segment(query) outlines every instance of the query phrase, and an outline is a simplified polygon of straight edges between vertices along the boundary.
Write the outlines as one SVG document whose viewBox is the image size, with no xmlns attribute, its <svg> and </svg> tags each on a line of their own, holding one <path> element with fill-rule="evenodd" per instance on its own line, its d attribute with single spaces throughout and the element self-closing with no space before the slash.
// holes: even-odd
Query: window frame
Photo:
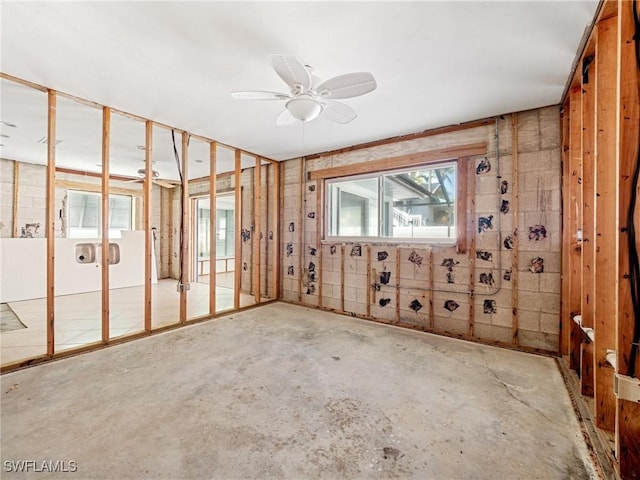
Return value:
<svg viewBox="0 0 640 480">
<path fill-rule="evenodd" d="M 68 188 L 67 192 L 66 217 L 67 221 L 65 234 L 67 238 L 73 239 L 94 238 L 102 238 L 102 209 L 101 207 L 102 193 L 93 191 L 74 188 Z M 87 196 L 93 196 L 98 198 L 97 219 L 96 236 L 71 236 L 71 228 L 83 228 L 70 226 L 71 210 L 70 194 L 76 195 L 81 194 Z M 130 231 L 134 230 L 135 214 L 135 200 L 136 196 L 132 194 L 113 193 L 109 193 L 109 197 L 127 197 L 130 199 L 129 218 L 129 228 L 127 229 L 118 228 L 118 230 Z M 116 230 L 111 228 L 111 222 L 109 222 L 109 230 Z M 112 215 L 112 210 L 109 208 L 109 214 Z M 107 235 L 111 238 L 118 238 L 110 235 Z"/>
<path fill-rule="evenodd" d="M 447 159 L 445 160 L 428 162 L 424 164 L 404 166 L 399 168 L 389 169 L 373 172 L 327 178 L 323 181 L 324 198 L 323 213 L 324 211 L 323 237 L 326 242 L 373 242 L 396 243 L 410 243 L 436 245 L 454 245 L 458 242 L 460 228 L 465 228 L 464 224 L 460 225 L 458 217 L 459 210 L 458 205 L 460 188 L 457 184 L 461 179 L 459 169 L 465 167 L 456 159 Z M 455 167 L 454 175 L 456 184 L 453 190 L 454 199 L 453 206 L 455 220 L 453 224 L 455 231 L 454 236 L 445 238 L 439 237 L 397 237 L 384 235 L 385 205 L 385 177 L 395 174 L 412 172 L 422 170 L 433 170 L 447 167 Z M 377 214 L 378 235 L 353 236 L 345 235 L 330 235 L 332 219 L 339 222 L 339 215 L 337 220 L 332 218 L 330 213 L 333 208 L 330 191 L 331 185 L 347 181 L 367 180 L 365 179 L 377 179 L 376 205 L 375 210 Z M 340 208 L 338 204 L 338 216 Z"/>
<path fill-rule="evenodd" d="M 439 162 L 454 160 L 458 162 L 457 175 L 457 187 L 456 198 L 463 199 L 457 202 L 456 215 L 456 240 L 455 244 L 457 253 L 465 253 L 470 247 L 468 230 L 475 227 L 468 225 L 468 218 L 473 224 L 474 204 L 471 200 L 475 195 L 475 176 L 473 158 L 486 155 L 488 142 L 478 142 L 420 152 L 411 153 L 394 157 L 376 159 L 354 164 L 325 168 L 309 171 L 306 176 L 306 180 L 317 181 L 317 204 L 320 215 L 316 215 L 317 239 L 318 243 L 344 243 L 348 241 L 341 237 L 327 237 L 324 217 L 326 204 L 324 187 L 326 179 L 349 176 L 372 171 L 381 172 L 402 167 L 425 166 Z M 438 245 L 412 240 L 403 243 L 400 239 L 391 239 L 384 244 L 420 243 L 426 245 Z M 366 239 L 358 238 L 354 242 L 366 242 Z"/>
</svg>

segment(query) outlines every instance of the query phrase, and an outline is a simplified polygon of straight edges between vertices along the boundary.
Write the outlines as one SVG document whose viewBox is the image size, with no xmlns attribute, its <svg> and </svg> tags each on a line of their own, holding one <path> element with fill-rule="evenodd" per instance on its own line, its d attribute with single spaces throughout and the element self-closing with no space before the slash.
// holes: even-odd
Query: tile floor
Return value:
<svg viewBox="0 0 640 480">
<path fill-rule="evenodd" d="M 55 297 L 55 350 L 60 351 L 77 347 L 101 340 L 101 291 Z M 10 363 L 46 353 L 46 298 L 30 300 L 8 303 L 12 310 L 27 328 L 0 333 L 0 364 Z M 110 338 L 144 331 L 144 286 L 110 290 Z M 179 294 L 176 289 L 176 279 L 165 279 L 152 286 L 152 328 L 178 323 L 179 318 Z M 187 318 L 193 318 L 208 314 L 209 296 L 209 285 L 202 283 L 191 283 L 187 299 Z M 216 312 L 233 309 L 233 289 L 223 286 L 232 283 L 226 278 L 220 278 L 220 285 L 216 285 Z M 253 295 L 241 294 L 240 301 L 242 307 L 254 304 Z"/>
</svg>

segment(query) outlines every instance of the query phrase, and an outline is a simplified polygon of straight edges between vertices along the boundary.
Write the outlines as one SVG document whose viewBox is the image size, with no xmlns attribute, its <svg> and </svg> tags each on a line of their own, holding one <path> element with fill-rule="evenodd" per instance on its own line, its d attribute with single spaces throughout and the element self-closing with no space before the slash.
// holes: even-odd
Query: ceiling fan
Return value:
<svg viewBox="0 0 640 480">
<path fill-rule="evenodd" d="M 297 121 L 304 122 L 309 122 L 321 115 L 328 120 L 345 125 L 357 118 L 357 114 L 350 106 L 335 100 L 357 97 L 375 90 L 377 86 L 376 82 L 372 74 L 368 72 L 357 72 L 337 76 L 323 82 L 315 75 L 310 67 L 303 64 L 295 57 L 280 55 L 271 55 L 271 63 L 278 76 L 289 86 L 290 94 L 267 91 L 242 91 L 232 92 L 231 96 L 236 99 L 255 100 L 282 100 L 286 101 L 284 110 L 278 117 L 275 123 L 279 126 L 291 125 Z"/>
<path fill-rule="evenodd" d="M 153 183 L 162 187 L 169 188 L 175 188 L 175 185 L 158 179 L 160 175 L 157 170 L 152 170 L 152 183 Z M 139 168 L 136 173 L 139 178 L 128 181 L 127 183 L 140 183 L 144 182 L 144 180 L 146 173 L 146 168 Z"/>
</svg>

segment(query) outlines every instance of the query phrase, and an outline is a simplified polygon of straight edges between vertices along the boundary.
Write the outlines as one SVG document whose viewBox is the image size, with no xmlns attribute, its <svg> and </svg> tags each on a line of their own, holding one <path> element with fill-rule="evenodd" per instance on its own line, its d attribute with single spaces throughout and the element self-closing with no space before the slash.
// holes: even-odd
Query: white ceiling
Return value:
<svg viewBox="0 0 640 480">
<path fill-rule="evenodd" d="M 599 1 L 343 2 L 180 2 L 176 1 L 154 2 L 28 2 L 3 0 L 0 4 L 1 26 L 1 72 L 187 131 L 273 159 L 282 160 L 500 114 L 559 103 L 584 31 L 594 16 Z M 323 79 L 355 71 L 371 71 L 377 80 L 379 89 L 364 96 L 343 101 L 357 110 L 359 117 L 349 125 L 334 124 L 320 118 L 303 126 L 275 127 L 275 119 L 284 106 L 282 102 L 238 101 L 228 95 L 235 90 L 288 90 L 270 66 L 269 56 L 275 53 L 296 56 Z M 162 137 L 164 154 L 156 157 L 163 178 L 177 178 L 168 130 L 156 134 Z M 2 82 L 2 120 L 17 123 L 28 109 L 23 105 L 8 106 L 12 97 Z M 58 146 L 59 158 L 76 147 L 71 137 L 86 137 L 78 120 L 69 119 L 71 128 Z M 233 151 L 221 148 L 222 162 L 232 162 Z M 129 152 L 127 168 L 131 170 L 138 154 Z M 99 129 L 100 112 L 94 112 Z M 83 160 L 92 166 L 100 162 Z"/>
</svg>

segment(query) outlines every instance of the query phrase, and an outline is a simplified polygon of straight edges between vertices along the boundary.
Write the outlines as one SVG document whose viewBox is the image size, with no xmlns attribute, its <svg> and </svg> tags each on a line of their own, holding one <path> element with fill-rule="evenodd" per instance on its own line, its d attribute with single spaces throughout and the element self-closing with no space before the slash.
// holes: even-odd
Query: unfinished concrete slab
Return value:
<svg viewBox="0 0 640 480">
<path fill-rule="evenodd" d="M 415 332 L 288 304 L 277 303 L 125 344 L 1 376 L 3 478 L 44 478 L 41 473 L 12 473 L 7 466 L 32 459 L 40 469 L 43 461 L 75 462 L 77 473 L 54 473 L 46 478 L 231 478 L 371 478 L 578 479 L 594 477 L 594 470 L 561 375 L 553 359 Z"/>
</svg>

